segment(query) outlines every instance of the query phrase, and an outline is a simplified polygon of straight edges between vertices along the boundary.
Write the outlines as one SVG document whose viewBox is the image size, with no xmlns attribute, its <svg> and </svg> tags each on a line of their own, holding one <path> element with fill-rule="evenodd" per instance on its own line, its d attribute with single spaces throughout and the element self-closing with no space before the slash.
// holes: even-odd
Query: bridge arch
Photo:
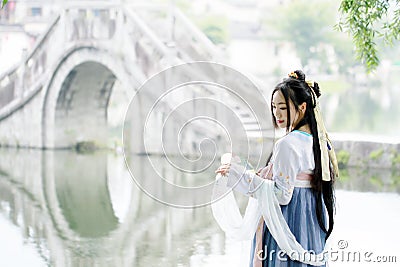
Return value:
<svg viewBox="0 0 400 267">
<path fill-rule="evenodd" d="M 110 97 L 112 93 L 115 82 L 118 81 L 121 86 L 129 95 L 133 94 L 134 90 L 139 87 L 144 76 L 136 65 L 130 70 L 123 69 L 124 64 L 118 59 L 109 54 L 105 48 L 85 46 L 86 47 L 77 47 L 65 53 L 45 88 L 45 95 L 43 100 L 42 115 L 42 147 L 47 148 L 66 148 L 75 146 L 77 142 L 92 142 L 99 145 L 104 145 L 107 139 L 107 111 Z"/>
</svg>

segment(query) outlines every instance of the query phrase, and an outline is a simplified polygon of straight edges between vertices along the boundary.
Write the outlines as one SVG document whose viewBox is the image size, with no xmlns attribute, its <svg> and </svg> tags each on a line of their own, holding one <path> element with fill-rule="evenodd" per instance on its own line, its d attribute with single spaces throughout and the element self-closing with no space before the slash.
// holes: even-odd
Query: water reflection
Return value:
<svg viewBox="0 0 400 267">
<path fill-rule="evenodd" d="M 2 264 L 17 266 L 36 266 L 203 266 L 237 265 L 239 256 L 244 251 L 238 244 L 226 239 L 214 220 L 209 207 L 190 209 L 180 209 L 169 207 L 154 200 L 140 190 L 132 180 L 126 167 L 122 156 L 111 153 L 99 152 L 92 154 L 77 154 L 70 151 L 4 150 L 0 151 L 0 226 L 3 232 L 0 244 Z M 390 222 L 397 223 L 399 218 L 380 206 L 376 207 L 368 203 L 380 198 L 381 205 L 388 205 L 391 200 L 394 211 L 400 207 L 399 188 L 399 174 L 391 171 L 349 169 L 338 184 L 339 192 L 339 201 L 337 232 L 351 238 L 350 225 L 347 221 L 356 210 L 359 217 L 369 217 L 371 211 L 353 205 L 364 205 L 368 208 L 375 207 L 379 213 L 379 218 L 392 217 L 384 223 L 387 227 L 381 238 L 376 235 L 372 241 L 381 244 L 381 239 L 386 236 Z M 167 161 L 160 157 L 152 156 L 153 160 L 167 178 L 182 185 L 198 185 L 209 181 L 213 174 L 214 165 L 201 176 L 194 179 L 191 173 L 178 172 Z M 143 157 L 136 156 L 131 158 L 139 172 L 146 177 L 152 167 Z M 375 220 L 364 220 L 365 229 L 375 227 Z M 154 178 L 147 181 L 164 194 L 169 194 L 154 182 Z M 382 194 L 358 193 L 353 191 L 386 192 Z M 198 162 L 198 168 L 205 162 Z M 15 244 L 11 248 L 6 244 Z M 353 201 L 352 197 L 361 201 Z"/>
<path fill-rule="evenodd" d="M 97 238 L 107 235 L 112 231 L 116 229 L 118 225 L 118 220 L 114 213 L 107 183 L 107 159 L 105 155 L 98 154 L 92 155 L 76 155 L 66 152 L 59 152 L 54 155 L 54 165 L 55 187 L 57 202 L 64 218 L 68 224 L 68 228 L 75 232 L 79 237 Z"/>
<path fill-rule="evenodd" d="M 350 167 L 349 168 L 340 170 L 340 178 L 337 183 L 336 188 L 350 191 L 371 192 L 393 192 L 400 193 L 400 169 L 379 169 Z"/>
<path fill-rule="evenodd" d="M 99 152 L 92 154 L 78 154 L 68 151 L 50 151 L 0 150 L 0 188 L 1 216 L 20 229 L 20 234 L 31 250 L 35 250 L 43 265 L 66 266 L 155 266 L 153 262 L 159 262 L 161 266 L 188 265 L 192 255 L 200 251 L 206 255 L 218 251 L 223 251 L 223 236 L 214 222 L 209 208 L 183 209 L 172 208 L 155 201 L 138 189 L 132 180 L 126 167 L 122 156 L 111 153 Z M 151 165 L 143 164 L 143 157 L 133 157 L 136 166 L 143 175 L 150 172 Z M 155 156 L 154 159 L 164 171 L 174 177 L 174 169 L 164 160 Z M 176 179 L 184 183 L 194 184 L 185 174 L 175 174 Z M 204 175 L 212 178 L 211 172 Z"/>
</svg>

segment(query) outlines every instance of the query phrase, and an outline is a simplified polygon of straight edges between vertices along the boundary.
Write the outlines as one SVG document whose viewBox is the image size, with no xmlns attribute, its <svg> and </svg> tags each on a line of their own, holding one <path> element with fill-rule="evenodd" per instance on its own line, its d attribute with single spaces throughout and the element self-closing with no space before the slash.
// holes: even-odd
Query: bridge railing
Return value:
<svg viewBox="0 0 400 267">
<path fill-rule="evenodd" d="M 224 52 L 219 49 L 212 42 L 180 9 L 170 5 L 140 4 L 131 4 L 126 6 L 132 10 L 133 10 L 145 21 L 149 28 L 157 34 L 167 47 L 176 48 L 178 57 L 185 61 L 202 60 L 221 61 Z"/>
<path fill-rule="evenodd" d="M 126 20 L 126 30 L 128 34 L 127 38 L 129 39 L 126 42 L 133 45 L 133 55 L 132 62 L 135 62 L 146 76 L 162 70 L 168 66 L 174 64 L 174 59 L 172 55 L 172 51 L 168 49 L 142 19 L 134 12 L 128 8 L 124 8 L 124 17 Z"/>
<path fill-rule="evenodd" d="M 103 39 L 107 40 L 111 39 L 114 35 L 116 30 L 116 11 L 111 9 L 97 8 L 69 8 L 65 10 L 65 19 L 70 21 L 65 24 L 69 25 L 68 30 L 66 33 L 67 37 L 67 41 L 86 40 L 96 40 Z"/>
<path fill-rule="evenodd" d="M 176 41 L 176 45 L 181 47 L 185 50 L 197 60 L 207 60 L 220 61 L 223 54 L 223 51 L 217 48 L 215 44 L 202 32 L 199 29 L 187 16 L 183 14 L 181 10 L 177 8 L 173 8 L 173 14 L 175 23 Z"/>
<path fill-rule="evenodd" d="M 19 64 L 11 68 L 0 76 L 0 119 L 5 117 L 21 106 L 40 90 L 44 84 L 56 67 L 64 53 L 74 47 L 95 41 L 107 43 L 114 37 L 116 30 L 116 21 L 118 16 L 119 8 L 114 2 L 113 4 L 100 2 L 95 5 L 95 1 L 88 7 L 84 7 L 82 3 L 72 2 L 64 5 L 61 14 L 54 17 L 44 34 L 40 36 L 32 50 L 23 59 Z"/>
<path fill-rule="evenodd" d="M 1 111 L 0 116 L 3 116 L 14 108 L 15 105 L 22 104 L 18 101 L 30 95 L 31 91 L 38 90 L 32 85 L 36 84 L 46 69 L 48 61 L 47 58 L 47 51 L 44 50 L 43 46 L 52 34 L 55 28 L 55 25 L 59 22 L 60 16 L 56 16 L 52 21 L 50 25 L 43 35 L 39 38 L 31 52 L 26 56 L 25 56 L 20 64 L 13 67 L 3 74 L 0 78 L 0 96 L 2 96 L 0 102 L 0 109 Z"/>
</svg>

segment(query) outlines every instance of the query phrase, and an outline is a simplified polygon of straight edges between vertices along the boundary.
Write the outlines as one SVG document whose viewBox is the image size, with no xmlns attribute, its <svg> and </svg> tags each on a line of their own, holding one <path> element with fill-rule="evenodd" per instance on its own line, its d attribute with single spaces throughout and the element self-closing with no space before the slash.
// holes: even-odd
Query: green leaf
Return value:
<svg viewBox="0 0 400 267">
<path fill-rule="evenodd" d="M 1 9 L 2 8 L 6 5 L 6 3 L 9 1 L 7 0 L 3 0 L 2 3 Z"/>
</svg>

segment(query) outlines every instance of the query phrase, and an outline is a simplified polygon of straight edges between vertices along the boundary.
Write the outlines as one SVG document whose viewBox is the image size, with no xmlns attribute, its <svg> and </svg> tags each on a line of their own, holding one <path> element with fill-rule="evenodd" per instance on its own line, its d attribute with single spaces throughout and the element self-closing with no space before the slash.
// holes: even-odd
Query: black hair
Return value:
<svg viewBox="0 0 400 267">
<path fill-rule="evenodd" d="M 314 82 L 312 86 L 308 85 L 305 80 L 305 74 L 300 70 L 296 70 L 276 86 L 272 93 L 271 100 L 271 110 L 273 123 L 276 129 L 278 127 L 272 105 L 272 98 L 277 91 L 280 91 L 284 96 L 287 109 L 287 121 L 286 132 L 296 130 L 305 125 L 309 125 L 313 139 L 313 150 L 315 166 L 311 183 L 314 194 L 316 198 L 316 213 L 318 222 L 321 228 L 326 234 L 326 239 L 329 237 L 333 229 L 334 220 L 333 218 L 335 207 L 335 199 L 333 186 L 334 184 L 334 175 L 331 175 L 331 181 L 323 181 L 322 176 L 321 153 L 318 135 L 317 124 L 314 113 L 314 109 L 316 101 L 315 96 L 318 98 L 321 94 L 318 83 Z M 306 104 L 306 108 L 304 116 L 293 129 L 290 129 L 290 117 L 289 100 L 293 103 L 295 110 L 298 111 L 301 104 L 305 102 Z M 329 218 L 328 230 L 326 229 L 323 214 L 323 204 L 324 202 Z"/>
</svg>

